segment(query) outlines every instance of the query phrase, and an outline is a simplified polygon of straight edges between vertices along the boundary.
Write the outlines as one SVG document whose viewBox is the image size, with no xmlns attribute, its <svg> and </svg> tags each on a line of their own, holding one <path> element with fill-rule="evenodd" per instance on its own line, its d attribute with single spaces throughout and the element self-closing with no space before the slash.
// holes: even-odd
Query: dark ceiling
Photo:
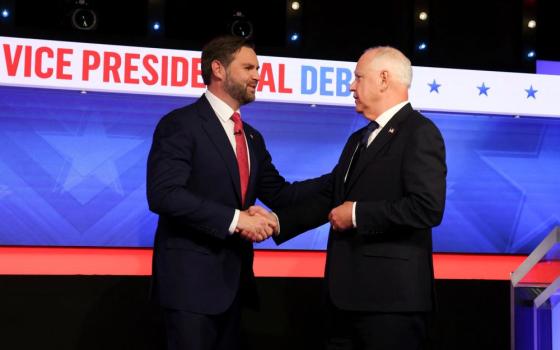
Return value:
<svg viewBox="0 0 560 350">
<path fill-rule="evenodd" d="M 527 51 L 535 49 L 537 59 L 560 60 L 560 46 L 556 37 L 560 30 L 560 22 L 556 18 L 560 9 L 560 2 L 552 0 L 471 0 L 459 3 L 447 0 L 412 0 L 368 1 L 351 0 L 339 1 L 301 0 L 301 10 L 295 13 L 289 9 L 290 0 L 189 1 L 185 0 L 85 0 L 97 16 L 97 27 L 89 32 L 72 28 L 70 15 L 80 0 L 56 0 L 46 1 L 24 0 L 0 1 L 0 7 L 12 9 L 9 19 L 0 19 L 0 35 L 173 48 L 199 50 L 210 37 L 227 32 L 235 11 L 241 11 L 253 25 L 255 42 L 259 54 L 280 56 L 355 61 L 365 48 L 378 45 L 392 45 L 404 51 L 412 60 L 414 65 L 487 70 L 533 72 L 535 58 L 527 58 Z M 427 10 L 428 22 L 418 21 L 419 10 Z M 300 34 L 300 40 L 294 43 L 287 39 L 294 30 Z M 536 18 L 537 29 L 528 29 L 526 23 L 529 18 Z M 159 32 L 154 32 L 150 25 L 156 21 L 162 23 Z M 427 50 L 417 50 L 420 42 L 427 43 Z"/>
</svg>

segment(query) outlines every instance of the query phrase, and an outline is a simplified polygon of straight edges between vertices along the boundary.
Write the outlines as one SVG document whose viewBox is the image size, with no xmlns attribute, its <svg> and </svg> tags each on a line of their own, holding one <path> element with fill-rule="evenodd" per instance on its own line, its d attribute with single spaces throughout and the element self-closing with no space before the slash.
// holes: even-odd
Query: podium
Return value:
<svg viewBox="0 0 560 350">
<path fill-rule="evenodd" d="M 560 350 L 560 227 L 556 226 L 511 275 L 511 322 L 512 350 Z"/>
</svg>

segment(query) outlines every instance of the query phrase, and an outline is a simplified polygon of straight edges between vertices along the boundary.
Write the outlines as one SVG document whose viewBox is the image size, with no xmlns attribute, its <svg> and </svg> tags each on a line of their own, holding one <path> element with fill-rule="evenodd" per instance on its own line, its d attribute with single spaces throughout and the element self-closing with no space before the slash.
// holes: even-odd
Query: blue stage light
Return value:
<svg viewBox="0 0 560 350">
<path fill-rule="evenodd" d="M 427 44 L 425 42 L 421 42 L 418 46 L 418 50 L 422 50 L 421 51 L 426 49 L 427 48 Z"/>
<path fill-rule="evenodd" d="M 535 57 L 536 55 L 535 51 L 533 50 L 529 51 L 527 54 L 527 58 L 530 58 L 531 59 Z"/>
<path fill-rule="evenodd" d="M 4 18 L 8 18 L 10 14 L 10 13 L 7 9 L 3 9 L 1 12 L 2 17 Z"/>
<path fill-rule="evenodd" d="M 158 31 L 160 29 L 160 25 L 159 22 L 154 22 L 153 26 L 152 27 L 154 31 Z"/>
<path fill-rule="evenodd" d="M 293 42 L 297 41 L 298 39 L 299 41 L 299 35 L 298 33 L 294 33 L 290 36 L 290 40 Z"/>
</svg>

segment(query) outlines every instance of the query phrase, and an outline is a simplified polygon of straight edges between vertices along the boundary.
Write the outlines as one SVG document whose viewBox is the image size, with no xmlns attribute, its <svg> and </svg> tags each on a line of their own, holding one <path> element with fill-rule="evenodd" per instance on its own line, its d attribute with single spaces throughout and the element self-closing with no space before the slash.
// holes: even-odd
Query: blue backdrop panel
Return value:
<svg viewBox="0 0 560 350">
<path fill-rule="evenodd" d="M 102 93 L 41 89 L 0 87 L 0 229 L 0 245 L 124 246 L 139 247 L 151 246 L 157 217 L 148 210 L 145 198 L 145 166 L 154 128 L 159 119 L 170 110 L 193 102 L 194 98 Z M 434 230 L 434 250 L 440 252 L 529 253 L 553 226 L 560 223 L 560 118 L 514 118 L 510 116 L 491 116 L 425 112 L 442 130 L 447 147 L 448 187 L 446 211 L 442 225 Z M 352 107 L 337 107 L 257 102 L 243 108 L 243 118 L 264 134 L 275 164 L 287 179 L 293 181 L 317 176 L 332 170 L 347 137 L 366 122 Z M 280 249 L 325 249 L 328 228 L 324 225 L 282 245 Z M 257 248 L 276 248 L 272 241 L 259 244 Z"/>
</svg>

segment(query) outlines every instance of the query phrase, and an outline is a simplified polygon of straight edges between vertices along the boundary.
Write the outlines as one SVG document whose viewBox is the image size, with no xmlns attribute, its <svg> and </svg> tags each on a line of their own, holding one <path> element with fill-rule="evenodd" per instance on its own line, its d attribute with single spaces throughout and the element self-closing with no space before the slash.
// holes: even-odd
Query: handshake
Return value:
<svg viewBox="0 0 560 350">
<path fill-rule="evenodd" d="M 253 242 L 261 242 L 275 234 L 275 235 L 279 233 L 279 224 L 275 215 L 264 208 L 259 206 L 251 206 L 248 210 L 240 212 L 239 218 L 235 232 L 239 234 L 244 239 Z"/>
</svg>

